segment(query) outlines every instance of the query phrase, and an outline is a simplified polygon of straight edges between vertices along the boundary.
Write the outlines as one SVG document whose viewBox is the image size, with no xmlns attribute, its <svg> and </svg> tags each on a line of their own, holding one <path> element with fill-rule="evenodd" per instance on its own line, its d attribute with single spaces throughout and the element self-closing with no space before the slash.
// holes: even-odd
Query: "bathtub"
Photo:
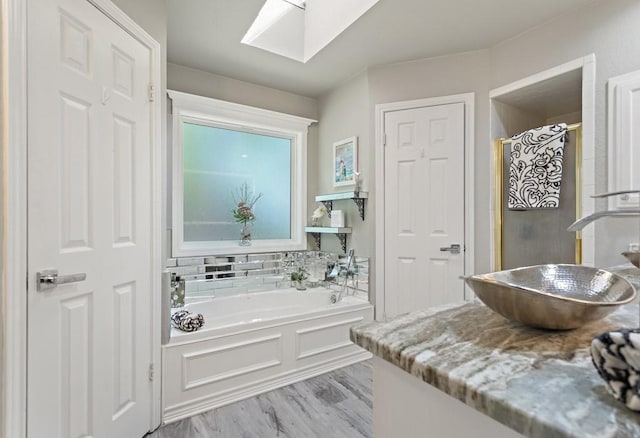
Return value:
<svg viewBox="0 0 640 438">
<path fill-rule="evenodd" d="M 163 422 L 168 423 L 252 396 L 370 358 L 371 354 L 353 344 L 349 338 L 349 327 L 373 319 L 373 307 L 364 297 L 346 296 L 338 303 L 331 304 L 332 290 L 314 287 L 306 291 L 290 289 L 236 295 L 187 304 L 186 310 L 204 314 L 205 326 L 196 332 L 186 333 L 172 328 L 170 341 L 163 347 Z"/>
</svg>

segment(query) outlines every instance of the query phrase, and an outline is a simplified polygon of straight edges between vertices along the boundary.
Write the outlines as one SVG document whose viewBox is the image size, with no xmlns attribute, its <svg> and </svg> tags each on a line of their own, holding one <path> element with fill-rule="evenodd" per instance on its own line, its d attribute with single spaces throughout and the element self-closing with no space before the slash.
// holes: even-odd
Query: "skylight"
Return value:
<svg viewBox="0 0 640 438">
<path fill-rule="evenodd" d="M 283 56 L 305 63 L 326 46 L 341 33 L 358 19 L 380 0 L 361 0 L 356 2 L 341 0 L 267 0 L 242 40 L 243 43 Z"/>
<path fill-rule="evenodd" d="M 267 0 L 249 29 L 243 38 L 242 43 L 250 45 L 266 31 L 276 24 L 288 13 L 294 11 L 296 6 L 288 1 L 280 0 Z"/>
</svg>

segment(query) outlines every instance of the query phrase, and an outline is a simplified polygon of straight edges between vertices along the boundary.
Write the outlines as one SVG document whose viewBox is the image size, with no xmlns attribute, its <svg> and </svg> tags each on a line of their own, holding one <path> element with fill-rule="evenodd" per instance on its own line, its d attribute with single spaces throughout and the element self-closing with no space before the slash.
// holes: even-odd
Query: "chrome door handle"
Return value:
<svg viewBox="0 0 640 438">
<path fill-rule="evenodd" d="M 86 273 L 82 273 L 59 276 L 58 274 L 58 270 L 52 269 L 54 270 L 46 270 L 37 272 L 37 290 L 41 291 L 53 288 L 60 284 L 64 284 L 69 283 L 83 281 L 86 279 Z"/>
<path fill-rule="evenodd" d="M 443 252 L 448 251 L 452 253 L 453 254 L 459 254 L 461 251 L 461 245 L 459 244 L 453 244 L 448 247 L 441 247 L 440 250 L 441 251 Z"/>
</svg>

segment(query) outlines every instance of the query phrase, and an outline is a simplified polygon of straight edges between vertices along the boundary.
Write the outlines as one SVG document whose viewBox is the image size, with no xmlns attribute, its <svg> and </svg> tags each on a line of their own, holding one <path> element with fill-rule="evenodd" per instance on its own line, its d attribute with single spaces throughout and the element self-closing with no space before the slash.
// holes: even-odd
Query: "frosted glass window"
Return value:
<svg viewBox="0 0 640 438">
<path fill-rule="evenodd" d="M 314 120 L 264 109 L 168 90 L 171 101 L 171 138 L 172 154 L 170 158 L 171 251 L 172 257 L 213 256 L 225 256 L 239 254 L 306 250 L 307 238 L 304 229 L 307 205 L 307 142 L 308 128 Z M 263 194 L 252 209 L 256 219 L 248 225 L 252 241 L 241 240 L 242 223 L 237 222 L 233 212 L 237 207 L 233 194 L 244 185 L 255 195 Z"/>
<path fill-rule="evenodd" d="M 253 208 L 256 219 L 250 225 L 252 240 L 291 239 L 291 192 L 292 138 L 194 123 L 182 123 L 183 157 L 183 210 L 184 214 L 183 229 L 185 242 L 212 241 L 238 241 L 242 225 L 235 221 L 232 212 L 236 206 L 232 195 L 240 186 L 246 183 L 250 191 L 263 194 Z"/>
</svg>

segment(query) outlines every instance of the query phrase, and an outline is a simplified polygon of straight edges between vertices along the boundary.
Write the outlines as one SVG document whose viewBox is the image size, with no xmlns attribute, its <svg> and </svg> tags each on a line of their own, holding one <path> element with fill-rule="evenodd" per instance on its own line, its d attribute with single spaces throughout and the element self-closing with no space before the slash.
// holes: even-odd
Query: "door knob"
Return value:
<svg viewBox="0 0 640 438">
<path fill-rule="evenodd" d="M 452 253 L 453 254 L 459 254 L 461 251 L 461 245 L 459 244 L 452 244 L 448 247 L 441 247 L 440 250 L 441 251 L 443 252 L 448 251 Z"/>
<path fill-rule="evenodd" d="M 51 270 L 46 270 L 37 272 L 37 290 L 41 291 L 53 288 L 60 284 L 64 284 L 69 283 L 83 281 L 86 279 L 86 273 L 80 273 L 61 276 L 58 275 L 58 270 L 53 269 Z"/>
</svg>

